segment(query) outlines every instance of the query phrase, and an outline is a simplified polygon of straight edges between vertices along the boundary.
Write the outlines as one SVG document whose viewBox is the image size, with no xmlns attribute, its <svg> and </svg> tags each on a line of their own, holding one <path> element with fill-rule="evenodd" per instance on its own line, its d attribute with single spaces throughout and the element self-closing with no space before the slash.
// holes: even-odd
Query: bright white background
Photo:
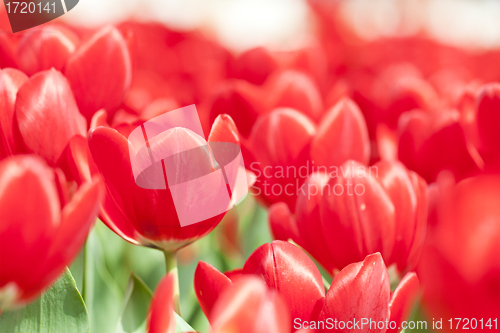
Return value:
<svg viewBox="0 0 500 333">
<path fill-rule="evenodd" d="M 225 44 L 234 50 L 241 50 L 258 45 L 266 45 L 279 48 L 292 48 L 306 41 L 311 24 L 311 17 L 304 0 L 82 0 L 65 18 L 79 25 L 99 25 L 131 18 L 142 20 L 153 20 L 163 22 L 174 27 L 185 29 L 201 27 L 214 34 Z M 496 0 L 347 0 L 344 8 L 345 14 L 354 24 L 358 33 L 368 38 L 375 38 L 380 35 L 409 34 L 424 30 L 439 39 L 451 44 L 481 48 L 500 47 L 500 1 Z"/>
</svg>

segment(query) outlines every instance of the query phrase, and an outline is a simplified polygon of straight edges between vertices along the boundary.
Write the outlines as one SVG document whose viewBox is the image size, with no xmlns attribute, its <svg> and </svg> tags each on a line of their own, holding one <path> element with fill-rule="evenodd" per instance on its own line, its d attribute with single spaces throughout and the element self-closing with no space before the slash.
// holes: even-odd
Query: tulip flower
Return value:
<svg viewBox="0 0 500 333">
<path fill-rule="evenodd" d="M 284 333 L 290 333 L 290 314 L 284 301 L 277 292 L 267 287 L 265 283 L 257 277 L 245 276 L 237 281 L 223 292 L 220 298 L 216 303 L 210 318 L 213 333 L 233 332 L 236 333 L 265 333 L 269 332 Z"/>
<path fill-rule="evenodd" d="M 321 321 L 327 322 L 328 318 L 336 319 L 339 323 L 353 322 L 356 318 L 359 322 L 363 319 L 385 324 L 384 326 L 375 328 L 366 325 L 351 329 L 338 325 L 334 332 L 389 332 L 401 332 L 401 322 L 408 319 L 414 302 L 418 293 L 419 285 L 418 279 L 413 272 L 405 276 L 392 295 L 391 294 L 389 278 L 386 267 L 380 254 L 376 253 L 368 256 L 361 262 L 350 264 L 340 271 L 335 277 L 325 297 L 323 308 L 317 323 L 313 328 L 320 332 L 330 332 L 325 323 L 321 328 Z M 394 323 L 388 324 L 389 321 Z"/>
<path fill-rule="evenodd" d="M 208 234 L 222 219 L 224 213 L 200 222 L 182 227 L 179 220 L 169 188 L 163 189 L 146 189 L 138 186 L 134 180 L 129 152 L 130 143 L 127 138 L 114 129 L 106 127 L 97 127 L 89 131 L 88 142 L 90 151 L 97 168 L 104 180 L 107 189 L 106 198 L 102 207 L 100 216 L 102 221 L 112 230 L 120 236 L 131 243 L 160 249 L 166 252 L 174 252 L 186 245 Z M 188 129 L 179 127 L 163 132 L 150 141 L 153 149 L 170 149 L 180 151 L 189 148 L 206 145 L 206 140 Z M 220 116 L 214 123 L 208 142 L 239 142 L 236 127 L 229 116 Z M 206 159 L 207 163 L 212 163 L 207 151 Z"/>
<path fill-rule="evenodd" d="M 2 76 L 5 78 L 3 88 L 6 94 L 5 105 L 0 111 L 2 119 L 2 127 L 5 126 L 4 137 L 4 150 L 6 155 L 23 153 L 27 152 L 36 154 L 42 157 L 51 165 L 60 167 L 65 173 L 68 180 L 75 180 L 79 184 L 92 179 L 88 164 L 92 163 L 88 157 L 87 146 L 85 141 L 87 124 L 85 118 L 80 114 L 71 90 L 65 77 L 55 69 L 39 72 L 28 79 L 20 72 L 10 69 L 5 69 Z"/>
<path fill-rule="evenodd" d="M 97 179 L 84 184 L 70 197 L 66 188 L 64 176 L 60 170 L 50 168 L 40 157 L 21 155 L 8 158 L 0 162 L 0 219 L 2 223 L 0 227 L 0 303 L 0 309 L 13 309 L 28 303 L 38 296 L 58 278 L 79 252 L 95 220 L 104 191 L 101 181 Z"/>
<path fill-rule="evenodd" d="M 261 284 L 272 290 L 276 290 L 283 303 L 285 309 L 280 314 L 270 313 L 268 320 L 281 321 L 285 317 L 291 318 L 293 332 L 322 332 L 328 319 L 347 322 L 351 320 L 364 318 L 379 322 L 391 322 L 388 332 L 400 332 L 402 322 L 408 319 L 419 291 L 419 282 L 415 273 L 407 273 L 391 295 L 389 279 L 386 267 L 380 254 L 369 255 L 361 262 L 350 264 L 336 275 L 326 295 L 322 286 L 320 288 L 321 277 L 311 261 L 302 259 L 307 257 L 300 249 L 288 243 L 276 241 L 259 247 L 248 259 L 240 275 L 232 281 L 209 264 L 200 262 L 195 273 L 195 290 L 201 306 L 215 331 L 222 312 L 232 328 L 247 324 L 247 317 L 257 316 L 258 310 L 253 307 L 253 299 L 265 289 L 254 284 L 244 295 L 239 289 L 253 275 L 261 276 Z M 237 303 L 246 307 L 234 306 L 231 302 L 239 297 L 243 300 Z M 350 332 L 348 328 L 339 328 L 336 332 Z M 372 332 L 365 326 L 361 332 Z M 384 328 L 373 332 L 386 332 Z M 301 264 L 297 266 L 297 259 Z"/>
<path fill-rule="evenodd" d="M 269 212 L 270 225 L 275 237 L 284 240 L 291 238 L 305 249 L 324 266 L 331 275 L 335 268 L 340 269 L 349 264 L 360 260 L 370 253 L 380 252 L 389 265 L 395 263 L 400 272 L 412 270 L 418 262 L 425 235 L 427 214 L 427 198 L 425 181 L 415 173 L 406 169 L 401 163 L 382 161 L 369 168 L 353 161 L 348 161 L 341 166 L 339 174 L 315 172 L 305 182 L 297 199 L 295 216 L 273 205 Z"/>
<path fill-rule="evenodd" d="M 246 262 L 238 276 L 256 275 L 261 277 L 269 288 L 276 289 L 286 303 L 293 317 L 307 320 L 318 315 L 321 303 L 320 301 L 325 295 L 322 279 L 319 271 L 313 262 L 297 247 L 289 243 L 281 241 L 275 241 L 269 244 L 264 244 L 255 250 Z M 215 304 L 224 290 L 234 283 L 230 280 L 238 281 L 239 278 L 230 278 L 210 265 L 200 261 L 195 273 L 195 290 L 201 306 L 205 314 L 210 318 Z"/>
<path fill-rule="evenodd" d="M 62 71 L 69 57 L 76 49 L 79 42 L 79 38 L 74 32 L 63 26 L 55 25 L 43 25 L 28 31 L 19 42 L 17 53 L 20 69 L 30 76 L 41 71 L 53 68 L 59 71 Z"/>
<path fill-rule="evenodd" d="M 104 108 L 112 118 L 130 85 L 132 72 L 130 55 L 124 38 L 116 28 L 109 26 L 101 29 L 80 44 L 78 48 L 69 58 L 66 64 L 64 73 L 70 84 L 80 111 L 89 123 L 94 113 Z"/>
<path fill-rule="evenodd" d="M 500 199 L 500 177 L 496 175 L 482 175 L 464 180 L 455 185 L 439 186 L 436 207 L 435 224 L 430 230 L 418 268 L 418 273 L 424 286 L 423 305 L 429 316 L 440 318 L 445 322 L 451 318 L 484 318 L 483 323 L 487 324 L 488 318 L 497 318 L 500 307 L 500 300 L 498 292 L 498 283 L 500 268 L 500 211 L 498 203 Z M 483 332 L 492 331 L 487 326 L 477 326 L 478 331 Z M 443 328 L 450 330 L 443 323 Z"/>
</svg>

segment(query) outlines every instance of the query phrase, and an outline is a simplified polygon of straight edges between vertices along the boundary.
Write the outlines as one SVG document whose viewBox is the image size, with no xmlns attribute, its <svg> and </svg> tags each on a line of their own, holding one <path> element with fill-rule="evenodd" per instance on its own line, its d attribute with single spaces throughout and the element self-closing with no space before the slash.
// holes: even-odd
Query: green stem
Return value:
<svg viewBox="0 0 500 333">
<path fill-rule="evenodd" d="M 178 275 L 177 263 L 176 252 L 170 252 L 164 251 L 165 260 L 166 266 L 166 274 L 172 274 L 174 278 L 174 293 L 173 297 L 174 301 L 174 309 L 176 313 L 180 316 L 181 315 L 180 306 L 179 280 Z"/>
</svg>

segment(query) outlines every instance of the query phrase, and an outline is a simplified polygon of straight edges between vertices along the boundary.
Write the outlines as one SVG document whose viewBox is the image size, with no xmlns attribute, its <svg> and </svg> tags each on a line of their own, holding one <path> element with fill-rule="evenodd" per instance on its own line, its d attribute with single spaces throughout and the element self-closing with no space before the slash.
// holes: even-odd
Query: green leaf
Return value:
<svg viewBox="0 0 500 333">
<path fill-rule="evenodd" d="M 134 274 L 132 274 L 129 280 L 123 306 L 122 312 L 116 329 L 116 333 L 136 333 L 145 332 L 145 323 L 147 315 L 147 310 L 151 301 L 152 294 L 148 287 L 144 283 L 143 281 Z"/>
<path fill-rule="evenodd" d="M 144 333 L 146 330 L 146 323 L 147 311 L 152 298 L 152 292 L 142 280 L 133 273 L 130 277 L 125 298 L 124 300 L 122 313 L 116 329 L 116 333 Z M 176 320 L 176 333 L 187 332 L 193 332 L 196 331 L 177 314 L 174 312 Z"/>
<path fill-rule="evenodd" d="M 0 316 L 0 327 L 2 333 L 62 333 L 72 332 L 73 333 L 85 333 L 89 332 L 89 321 L 87 312 L 82 298 L 76 287 L 75 281 L 67 268 L 62 277 L 45 293 L 37 300 L 25 307 L 16 311 L 4 311 Z"/>
<path fill-rule="evenodd" d="M 181 318 L 178 314 L 174 312 L 174 313 L 176 320 L 176 327 L 175 331 L 176 333 L 191 332 L 195 332 L 195 330 Z"/>
<path fill-rule="evenodd" d="M 88 310 L 90 323 L 90 333 L 106 333 L 113 332 L 116 326 L 116 323 L 120 315 L 121 306 L 124 295 L 124 291 L 122 291 L 114 278 L 113 274 L 109 271 L 104 260 L 105 242 L 99 239 L 98 235 L 95 229 L 90 233 L 85 246 L 84 273 L 83 291 L 82 293 Z"/>
</svg>

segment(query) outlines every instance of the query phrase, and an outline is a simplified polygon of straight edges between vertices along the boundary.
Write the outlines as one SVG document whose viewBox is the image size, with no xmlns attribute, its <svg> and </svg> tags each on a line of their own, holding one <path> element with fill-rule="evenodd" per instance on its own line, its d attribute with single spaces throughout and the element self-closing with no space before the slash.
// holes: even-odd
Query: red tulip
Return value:
<svg viewBox="0 0 500 333">
<path fill-rule="evenodd" d="M 148 329 L 147 332 L 152 333 L 174 333 L 176 325 L 175 323 L 174 306 L 174 281 L 176 277 L 171 274 L 166 274 L 158 284 L 150 304 L 148 312 L 147 325 Z"/>
<path fill-rule="evenodd" d="M 71 138 L 77 135 L 86 136 L 86 120 L 79 112 L 71 90 L 65 77 L 58 71 L 52 69 L 47 71 L 40 72 L 31 77 L 18 91 L 15 109 L 16 118 L 23 144 L 29 152 L 33 152 L 43 157 L 51 164 L 57 163 Z"/>
<path fill-rule="evenodd" d="M 98 127 L 89 131 L 88 142 L 92 157 L 100 173 L 103 177 L 107 190 L 106 199 L 101 210 L 100 217 L 107 226 L 124 239 L 134 244 L 158 248 L 167 251 L 175 251 L 184 246 L 209 233 L 220 221 L 224 213 L 201 222 L 182 227 L 179 220 L 169 188 L 165 189 L 145 189 L 138 186 L 134 180 L 129 153 L 130 142 L 124 136 L 114 129 L 103 127 Z M 182 151 L 185 147 L 189 148 L 206 145 L 205 139 L 187 129 L 179 127 L 163 132 L 150 142 L 154 149 L 168 149 Z M 228 116 L 223 116 L 214 123 L 208 142 L 222 141 L 234 142 L 236 135 L 234 125 Z M 210 164 L 206 167 L 212 167 L 211 159 L 207 152 L 205 162 Z"/>
<path fill-rule="evenodd" d="M 209 264 L 202 261 L 199 261 L 194 277 L 194 287 L 198 301 L 202 310 L 208 319 L 210 318 L 213 307 L 222 292 L 232 285 L 231 279 Z"/>
<path fill-rule="evenodd" d="M 323 172 L 315 172 L 307 179 L 298 195 L 294 216 L 275 205 L 271 207 L 269 217 L 273 234 L 279 239 L 285 240 L 291 238 L 306 250 L 326 268 L 332 275 L 335 268 L 340 269 L 351 263 L 358 261 L 370 253 L 380 252 L 388 264 L 396 263 L 400 272 L 411 270 L 418 262 L 422 248 L 426 229 L 427 206 L 426 182 L 415 173 L 406 169 L 401 163 L 382 161 L 369 168 L 353 161 L 348 161 L 338 169 L 330 169 L 329 173 Z"/>
<path fill-rule="evenodd" d="M 452 318 L 484 318 L 484 324 L 490 318 L 498 317 L 500 306 L 500 296 L 498 286 L 500 275 L 500 209 L 498 203 L 500 199 L 500 177 L 496 175 L 469 178 L 460 182 L 454 186 L 441 187 L 437 203 L 436 225 L 430 230 L 418 269 L 424 289 L 423 302 L 426 311 L 430 316 L 444 319 L 443 327 L 450 332 L 449 325 L 445 327 L 446 321 Z M 478 332 L 488 332 L 492 330 L 485 326 L 478 326 Z"/>
<path fill-rule="evenodd" d="M 54 282 L 75 257 L 82 246 L 96 218 L 100 202 L 104 193 L 100 179 L 83 184 L 71 198 L 67 192 L 64 175 L 58 170 L 50 169 L 40 157 L 21 155 L 7 158 L 0 163 L 0 219 L 2 223 L 0 227 L 0 303 L 0 309 L 8 309 L 26 304 L 39 295 Z"/>
<path fill-rule="evenodd" d="M 195 290 L 202 309 L 209 319 L 211 317 L 212 309 L 222 293 L 242 277 L 249 275 L 256 275 L 262 278 L 268 287 L 276 290 L 284 300 L 293 318 L 299 318 L 304 321 L 318 316 L 321 305 L 321 301 L 325 294 L 321 275 L 314 263 L 297 247 L 289 243 L 281 241 L 275 241 L 270 244 L 265 244 L 256 249 L 248 259 L 236 278 L 234 271 L 230 273 L 231 281 L 227 274 L 222 274 L 212 266 L 203 262 L 199 262 L 195 275 Z"/>
<path fill-rule="evenodd" d="M 412 270 L 417 263 L 422 249 L 426 231 L 427 209 L 427 185 L 423 179 L 414 172 L 407 170 L 400 162 L 380 162 L 375 165 L 378 169 L 379 180 L 389 196 L 395 208 L 395 242 L 391 257 L 386 260 L 390 263 L 396 263 L 398 267 L 399 271 Z"/>
<path fill-rule="evenodd" d="M 130 85 L 132 72 L 130 56 L 125 40 L 116 28 L 109 26 L 98 31 L 80 44 L 78 48 L 68 59 L 65 69 L 65 74 L 69 81 L 81 113 L 90 121 L 94 113 L 101 109 L 105 109 L 111 118 L 117 109 Z"/>
<path fill-rule="evenodd" d="M 42 26 L 29 30 L 20 41 L 17 51 L 17 55 L 20 69 L 30 76 L 41 71 L 53 68 L 59 71 L 62 71 L 69 56 L 76 50 L 79 40 L 76 34 L 64 26 L 52 25 L 42 25 Z"/>
<path fill-rule="evenodd" d="M 23 73 L 17 70 L 9 68 L 7 68 L 0 71 L 0 125 L 1 129 L 0 140 L 0 159 L 15 153 L 20 149 L 16 143 L 16 140 L 14 136 L 17 129 L 15 114 L 15 105 L 17 93 L 19 89 L 29 78 Z"/>
<path fill-rule="evenodd" d="M 256 277 L 246 276 L 241 278 L 231 286 L 224 291 L 215 305 L 210 318 L 213 333 L 231 332 L 238 333 L 266 333 L 270 332 L 283 333 L 290 333 L 290 315 L 285 303 L 275 290 L 269 289 L 263 281 Z"/>
<path fill-rule="evenodd" d="M 476 99 L 476 104 L 477 112 L 476 116 L 477 126 L 477 130 L 480 140 L 480 149 L 483 154 L 485 160 L 490 164 L 498 166 L 500 165 L 500 135 L 498 129 L 498 124 L 500 124 L 500 84 L 496 83 L 492 83 L 484 86 L 480 90 Z"/>
</svg>

